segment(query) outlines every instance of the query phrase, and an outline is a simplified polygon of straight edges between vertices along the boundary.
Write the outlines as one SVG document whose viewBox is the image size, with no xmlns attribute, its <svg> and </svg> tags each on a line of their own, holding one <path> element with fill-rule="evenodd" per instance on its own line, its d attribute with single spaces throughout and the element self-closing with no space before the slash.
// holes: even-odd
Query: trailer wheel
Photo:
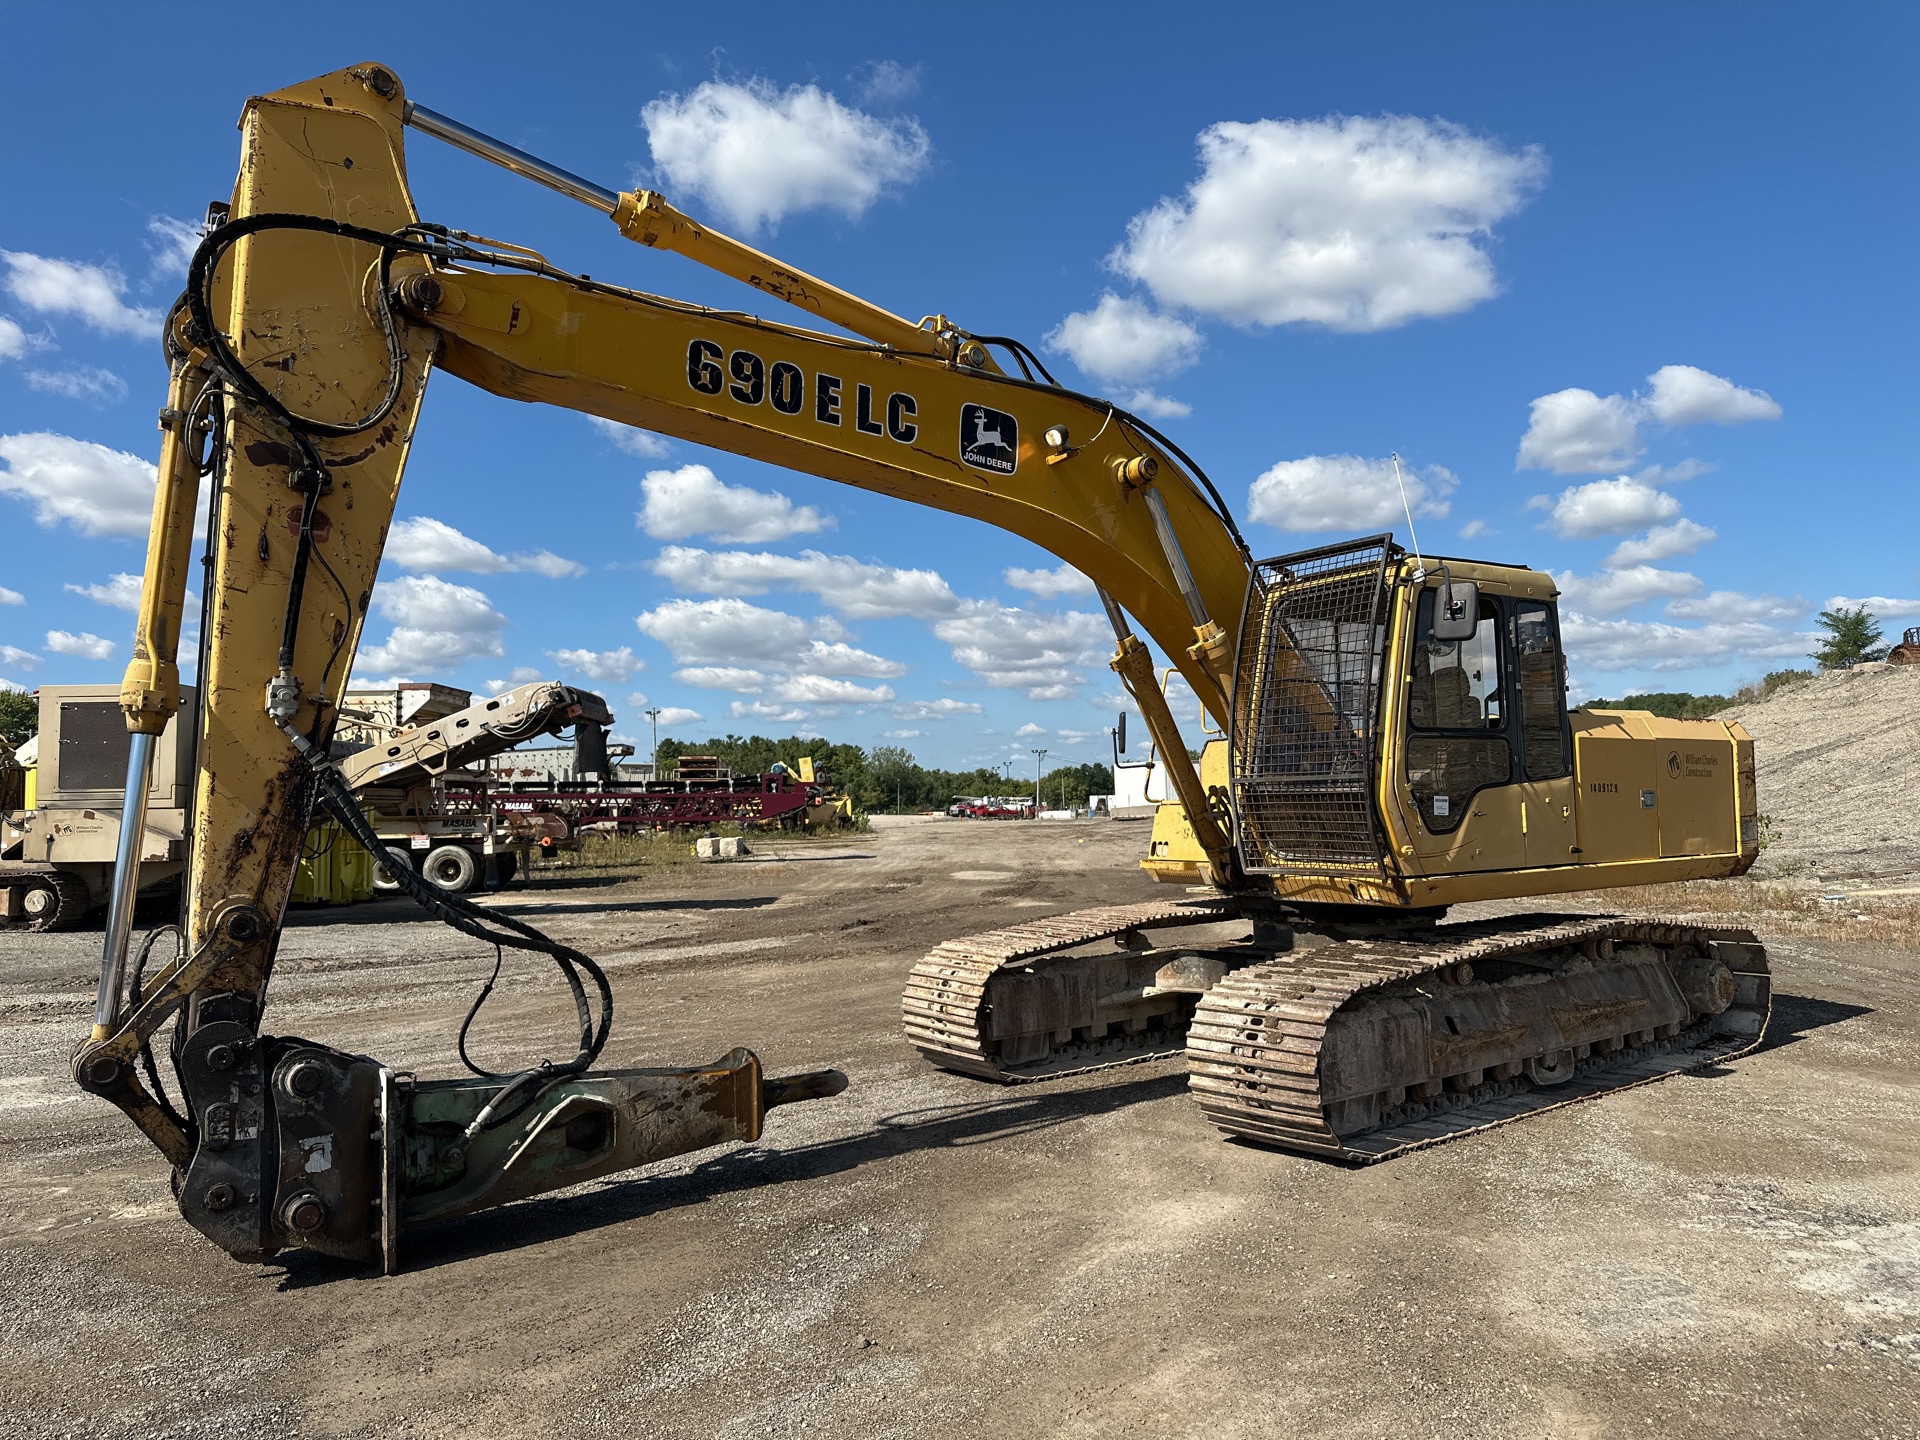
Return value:
<svg viewBox="0 0 1920 1440">
<path fill-rule="evenodd" d="M 371 880 L 371 887 L 375 894 L 390 895 L 403 893 L 399 882 L 394 879 L 391 870 L 409 870 L 413 868 L 411 857 L 408 852 L 391 847 L 386 847 L 383 858 L 376 855 Z"/>
<path fill-rule="evenodd" d="M 463 893 L 473 887 L 478 871 L 476 858 L 471 851 L 457 845 L 442 845 L 429 852 L 421 868 L 421 873 L 440 888 L 455 893 Z"/>
</svg>

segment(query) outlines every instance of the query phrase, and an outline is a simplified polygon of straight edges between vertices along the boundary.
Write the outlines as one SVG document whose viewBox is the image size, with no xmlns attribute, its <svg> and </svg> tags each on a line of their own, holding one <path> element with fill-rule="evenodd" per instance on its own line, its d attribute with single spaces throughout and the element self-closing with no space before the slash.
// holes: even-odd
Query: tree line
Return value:
<svg viewBox="0 0 1920 1440">
<path fill-rule="evenodd" d="M 904 746 L 880 746 L 869 749 L 816 736 L 765 737 L 728 734 L 699 741 L 661 740 L 657 757 L 662 777 L 670 776 L 681 755 L 713 756 L 736 774 L 762 774 L 778 760 L 792 766 L 803 756 L 810 757 L 827 780 L 851 798 L 857 809 L 871 814 L 945 809 L 956 795 L 1030 797 L 1035 793 L 1032 772 L 1023 777 L 984 767 L 960 772 L 923 766 Z M 1040 792 L 1043 808 L 1076 808 L 1085 806 L 1090 795 L 1113 793 L 1113 774 L 1108 764 L 1061 765 L 1041 775 Z"/>
</svg>

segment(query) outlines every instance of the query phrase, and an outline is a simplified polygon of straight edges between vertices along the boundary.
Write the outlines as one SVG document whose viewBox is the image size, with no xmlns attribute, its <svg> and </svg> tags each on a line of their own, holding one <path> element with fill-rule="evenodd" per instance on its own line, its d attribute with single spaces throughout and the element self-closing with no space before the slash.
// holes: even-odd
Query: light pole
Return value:
<svg viewBox="0 0 1920 1440">
<path fill-rule="evenodd" d="M 1037 748 L 1032 751 L 1036 760 L 1036 774 L 1034 808 L 1034 816 L 1038 817 L 1041 807 L 1040 787 L 1041 779 L 1041 764 L 1048 751 L 1043 748 Z"/>
<path fill-rule="evenodd" d="M 657 759 L 658 743 L 658 719 L 662 712 L 660 708 L 656 707 L 645 710 L 643 714 L 652 721 L 652 753 L 650 763 L 650 782 L 659 780 Z"/>
</svg>

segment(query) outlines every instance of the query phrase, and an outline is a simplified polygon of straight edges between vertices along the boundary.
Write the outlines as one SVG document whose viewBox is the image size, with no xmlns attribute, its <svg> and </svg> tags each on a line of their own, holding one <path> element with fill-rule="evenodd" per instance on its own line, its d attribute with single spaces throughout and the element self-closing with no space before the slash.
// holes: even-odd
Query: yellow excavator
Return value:
<svg viewBox="0 0 1920 1440">
<path fill-rule="evenodd" d="M 1748 931 L 1605 916 L 1534 914 L 1443 924 L 1450 905 L 1743 873 L 1758 853 L 1752 744 L 1737 726 L 1568 709 L 1552 579 L 1525 568 L 1411 554 L 1384 535 L 1257 562 L 1202 469 L 1138 415 L 1056 384 L 1026 346 L 933 316 L 910 322 L 711 230 L 651 193 L 610 191 L 409 100 L 393 70 L 367 63 L 247 101 L 232 201 L 216 205 L 164 334 L 172 373 L 145 581 L 122 702 L 131 735 L 124 836 L 138 835 L 153 740 L 179 705 L 178 645 L 199 488 L 210 485 L 189 860 L 172 958 L 129 957 L 134 857 L 123 856 L 110 904 L 93 1030 L 73 1055 L 77 1083 L 119 1106 L 170 1160 L 182 1214 L 243 1261 L 301 1247 L 393 1269 L 409 1229 L 709 1145 L 758 1137 L 767 1109 L 843 1089 L 833 1070 L 772 1080 L 745 1049 L 706 1067 L 593 1071 L 611 1022 L 612 991 L 592 958 L 409 873 L 395 878 L 430 911 L 486 944 L 548 957 L 569 987 L 581 1027 L 572 1059 L 435 1081 L 315 1042 L 262 1033 L 263 1005 L 302 834 L 316 805 L 376 844 L 328 752 L 429 374 L 437 368 L 505 398 L 554 404 L 985 521 L 1032 540 L 1093 579 L 1117 637 L 1114 664 L 1153 735 L 1175 797 L 1157 814 L 1146 870 L 1177 888 L 1167 902 L 1085 911 L 940 944 L 913 969 L 902 1004 L 907 1038 L 940 1067 L 1018 1082 L 1185 1051 L 1201 1110 L 1228 1134 L 1311 1153 L 1363 1161 L 1738 1053 L 1758 1042 L 1769 1010 L 1766 953 Z M 403 141 L 413 128 L 603 211 L 628 238 L 729 274 L 833 331 L 684 303 L 565 270 L 529 249 L 420 220 L 406 182 Z M 1192 764 L 1138 627 L 1170 660 L 1222 732 Z M 165 1044 L 176 1082 L 162 1085 L 155 1044 Z"/>
</svg>

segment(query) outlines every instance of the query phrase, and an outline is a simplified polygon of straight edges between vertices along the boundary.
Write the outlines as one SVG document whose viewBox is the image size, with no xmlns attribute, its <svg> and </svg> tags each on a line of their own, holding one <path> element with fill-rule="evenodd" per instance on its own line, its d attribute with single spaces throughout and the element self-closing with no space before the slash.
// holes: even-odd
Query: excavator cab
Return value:
<svg viewBox="0 0 1920 1440">
<path fill-rule="evenodd" d="M 1549 575 L 1525 567 L 1415 556 L 1381 535 L 1262 561 L 1252 568 L 1238 652 L 1232 726 L 1201 758 L 1201 785 L 1234 843 L 1239 889 L 1301 905 L 1425 910 L 1495 895 L 1548 893 L 1745 871 L 1757 854 L 1751 741 L 1737 724 L 1570 710 L 1555 583 Z M 1204 881 L 1205 856 L 1177 802 L 1160 812 L 1145 869 L 1157 879 L 1186 885 Z"/>
</svg>

